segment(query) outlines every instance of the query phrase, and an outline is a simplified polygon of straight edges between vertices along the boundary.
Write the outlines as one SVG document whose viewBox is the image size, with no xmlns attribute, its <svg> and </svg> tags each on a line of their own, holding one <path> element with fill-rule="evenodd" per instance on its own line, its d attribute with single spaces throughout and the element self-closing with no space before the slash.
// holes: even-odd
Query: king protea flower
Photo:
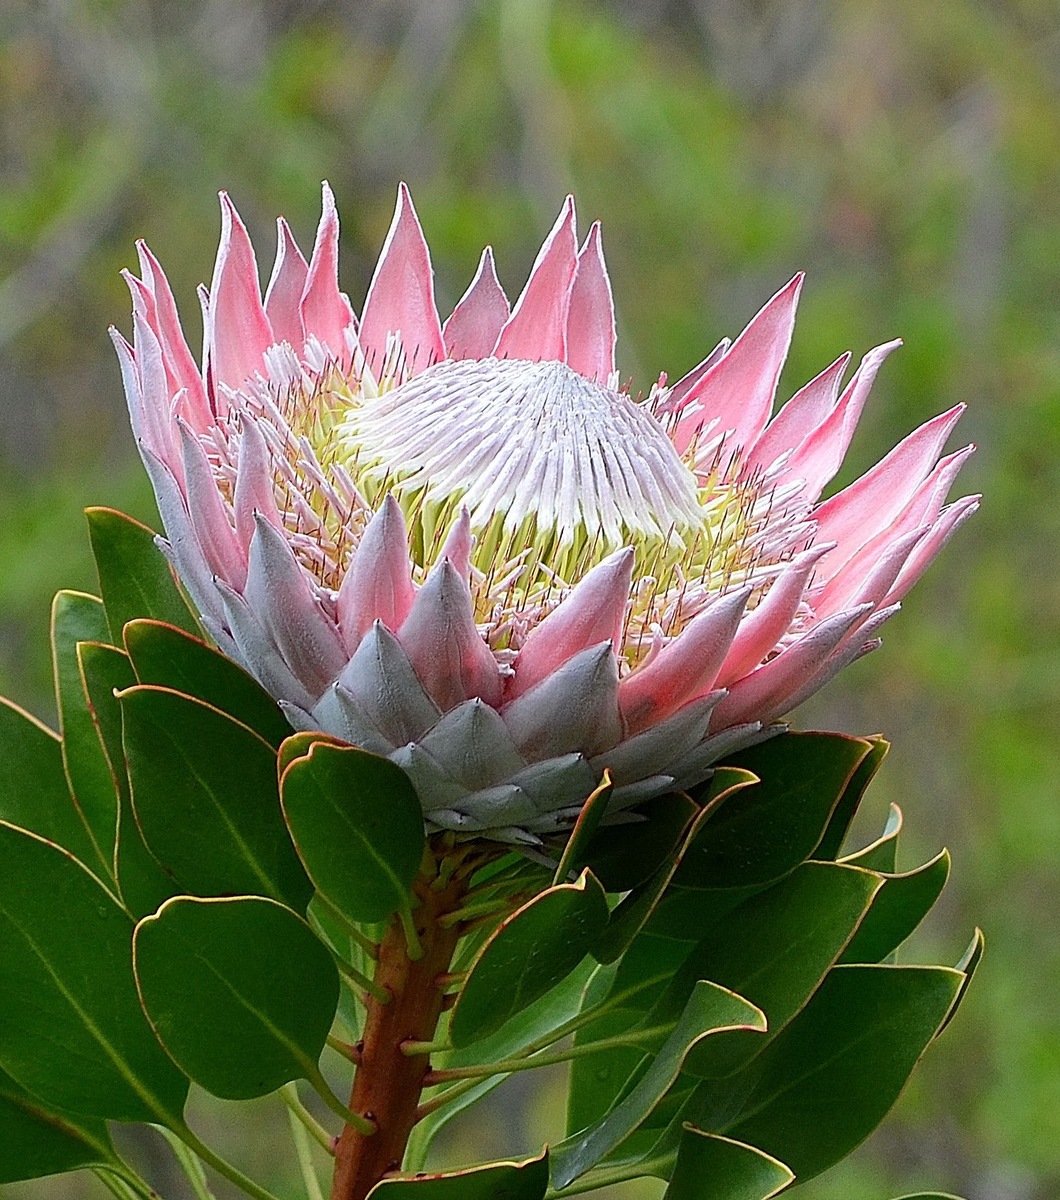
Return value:
<svg viewBox="0 0 1060 1200">
<path fill-rule="evenodd" d="M 222 236 L 210 291 L 201 293 L 205 330 L 202 368 L 189 352 L 166 275 L 145 245 L 138 246 L 142 278 L 127 276 L 133 299 L 134 345 L 114 333 L 137 443 L 151 477 L 166 532 L 162 545 L 216 643 L 262 682 L 297 729 L 320 730 L 395 760 L 415 782 L 430 828 L 527 843 L 568 826 L 607 768 L 615 783 L 611 811 L 706 778 L 714 761 L 776 729 L 775 722 L 878 642 L 877 631 L 979 499 L 945 500 L 971 446 L 939 459 L 961 405 L 922 425 L 858 481 L 822 502 L 821 494 L 840 466 L 878 369 L 898 341 L 871 350 L 844 387 L 844 354 L 771 415 L 803 277 L 783 286 L 732 343 L 727 339 L 676 385 L 661 376 L 644 399 L 633 397 L 616 372 L 614 306 L 597 223 L 578 248 L 573 200 L 568 198 L 514 306 L 506 298 L 487 247 L 469 288 L 444 324 L 437 313 L 428 247 L 404 185 L 359 320 L 337 281 L 338 219 L 325 184 L 322 218 L 308 263 L 281 218 L 274 269 L 262 300 L 253 246 L 232 202 L 222 194 Z"/>
</svg>

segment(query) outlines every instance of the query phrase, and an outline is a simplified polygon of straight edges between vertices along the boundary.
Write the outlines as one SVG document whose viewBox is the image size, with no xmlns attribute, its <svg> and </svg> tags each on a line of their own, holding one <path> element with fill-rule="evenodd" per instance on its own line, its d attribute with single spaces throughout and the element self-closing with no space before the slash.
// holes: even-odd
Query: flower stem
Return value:
<svg viewBox="0 0 1060 1200">
<path fill-rule="evenodd" d="M 433 1038 L 444 1000 L 444 984 L 461 932 L 459 925 L 445 926 L 440 918 L 460 907 L 466 888 L 466 874 L 458 869 L 440 890 L 433 890 L 431 881 L 421 876 L 416 888 L 419 904 L 393 919 L 379 947 L 374 983 L 387 994 L 388 1002 L 383 1004 L 373 993 L 366 997 L 367 1011 L 349 1107 L 359 1118 L 358 1125 L 347 1123 L 336 1145 L 336 1164 L 331 1200 L 363 1200 L 384 1176 L 400 1169 L 430 1063 L 428 1054 L 406 1054 L 402 1048 L 406 1042 L 428 1042 Z"/>
</svg>

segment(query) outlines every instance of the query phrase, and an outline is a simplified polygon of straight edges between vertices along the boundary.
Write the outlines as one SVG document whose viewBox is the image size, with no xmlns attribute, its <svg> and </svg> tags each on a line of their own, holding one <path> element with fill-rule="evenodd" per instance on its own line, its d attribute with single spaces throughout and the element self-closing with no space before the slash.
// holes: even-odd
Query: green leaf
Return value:
<svg viewBox="0 0 1060 1200">
<path fill-rule="evenodd" d="M 594 980 L 593 994 L 586 996 L 585 1009 L 605 1002 L 608 1010 L 576 1034 L 575 1044 L 580 1046 L 625 1032 L 642 1022 L 645 1014 L 661 996 L 689 953 L 689 945 L 641 933 L 613 971 L 606 994 L 599 994 L 599 986 L 609 979 L 602 971 Z M 576 1059 L 571 1063 L 568 1090 L 567 1129 L 569 1133 L 577 1132 L 601 1118 L 618 1098 L 626 1082 L 643 1061 L 645 1049 L 635 1046 L 618 1046 Z"/>
<path fill-rule="evenodd" d="M 553 878 L 553 884 L 566 882 L 586 865 L 585 855 L 599 829 L 608 807 L 613 789 L 610 773 L 605 770 L 601 783 L 587 798 L 567 841 Z"/>
<path fill-rule="evenodd" d="M 649 801 L 636 810 L 646 820 L 629 824 L 606 826 L 599 830 L 584 853 L 584 865 L 591 869 L 608 893 L 627 892 L 645 882 L 671 859 L 687 828 L 689 821 L 698 810 L 696 804 L 684 793 L 669 793 Z"/>
<path fill-rule="evenodd" d="M 265 1095 L 296 1078 L 319 1079 L 318 1060 L 334 1018 L 339 994 L 339 977 L 331 955 L 299 915 L 275 901 L 256 897 L 209 899 L 175 897 L 137 925 L 134 941 L 134 969 L 143 1007 L 160 1041 L 185 1073 L 212 1094 L 227 1099 L 247 1099 Z"/>
<path fill-rule="evenodd" d="M 704 937 L 681 968 L 665 996 L 646 1018 L 647 1023 L 661 1022 L 678 1009 L 697 979 L 707 978 L 742 995 L 765 1013 L 769 1023 L 768 1039 L 773 1039 L 807 1002 L 847 944 L 881 885 L 878 877 L 861 869 L 820 862 L 806 862 L 780 883 L 746 901 Z M 684 1069 L 695 1075 L 729 1075 L 765 1049 L 767 1040 L 725 1035 L 712 1039 L 690 1055 Z"/>
<path fill-rule="evenodd" d="M 0 698 L 0 819 L 29 830 L 62 846 L 84 863 L 99 866 L 90 836 L 79 811 L 73 803 L 64 771 L 60 738 L 42 723 L 6 699 Z"/>
<path fill-rule="evenodd" d="M 277 776 L 281 780 L 288 767 L 296 760 L 308 756 L 314 745 L 320 743 L 345 748 L 350 744 L 319 731 L 297 731 L 288 735 L 278 748 L 277 761 Z"/>
<path fill-rule="evenodd" d="M 835 967 L 799 1016 L 769 1045 L 746 1075 L 700 1085 L 688 1113 L 697 1126 L 747 1142 L 786 1162 L 803 1183 L 846 1156 L 871 1133 L 889 1110 L 950 1009 L 964 976 L 951 968 L 846 965 Z"/>
<path fill-rule="evenodd" d="M 4 864 L 0 910 L 0 992 L 4 997 L 4 1020 L 0 1022 L 0 1065 L 23 1086 L 50 1106 L 92 1116 L 127 1121 L 179 1122 L 188 1085 L 161 1049 L 140 1007 L 131 967 L 132 921 L 100 883 L 69 854 L 33 835 L 0 821 L 0 860 Z"/>
<path fill-rule="evenodd" d="M 903 824 L 903 815 L 899 806 L 892 803 L 889 807 L 888 817 L 882 835 L 876 840 L 860 850 L 843 857 L 837 861 L 885 873 L 894 873 L 896 869 L 898 842 Z"/>
<path fill-rule="evenodd" d="M 173 881 L 146 847 L 133 815 L 123 744 L 123 722 L 121 706 L 114 693 L 135 685 L 135 676 L 127 655 L 116 647 L 96 642 L 80 642 L 77 647 L 78 659 L 91 713 L 113 780 L 119 803 L 119 809 L 114 862 L 114 871 L 122 898 L 132 915 L 139 916 L 152 911 L 176 891 Z"/>
<path fill-rule="evenodd" d="M 189 695 L 207 703 L 246 725 L 276 748 L 291 734 L 291 729 L 275 701 L 255 680 L 234 662 L 196 637 L 171 625 L 157 621 L 140 619 L 129 622 L 123 629 L 124 643 L 140 683 L 160 686 Z"/>
<path fill-rule="evenodd" d="M 476 1042 L 469 1048 L 444 1051 L 432 1056 L 432 1065 L 441 1069 L 495 1062 L 509 1057 L 577 1015 L 581 1008 L 583 995 L 591 978 L 610 973 L 608 968 L 602 968 L 587 957 L 566 979 L 544 996 L 512 1017 L 495 1033 Z M 414 1170 L 424 1161 L 431 1142 L 449 1121 L 500 1085 L 509 1075 L 496 1074 L 482 1081 L 473 1088 L 430 1113 L 414 1127 L 406 1157 L 406 1170 Z"/>
<path fill-rule="evenodd" d="M 880 768 L 890 748 L 890 743 L 880 735 L 866 737 L 872 748 L 856 769 L 834 810 L 824 835 L 814 853 L 815 858 L 833 861 L 839 856 L 853 819 L 859 808 L 868 787 Z"/>
<path fill-rule="evenodd" d="M 283 813 L 301 859 L 318 891 L 347 919 L 357 922 L 379 922 L 410 903 L 410 888 L 419 868 L 426 842 L 420 801 L 407 775 L 392 762 L 357 748 L 316 741 L 310 746 L 308 754 L 291 762 L 283 772 L 280 788 Z"/>
<path fill-rule="evenodd" d="M 70 791 L 91 839 L 93 850 L 92 860 L 87 864 L 105 878 L 112 876 L 119 803 L 113 776 L 93 719 L 77 653 L 77 644 L 83 641 L 106 642 L 109 636 L 102 602 L 95 597 L 61 590 L 53 601 L 51 624 L 52 652 L 64 766 Z"/>
<path fill-rule="evenodd" d="M 971 942 L 961 959 L 956 965 L 956 969 L 963 973 L 964 979 L 951 1008 L 938 1032 L 940 1035 L 953 1019 L 964 1000 L 983 955 L 985 948 L 985 940 L 981 929 L 976 928 Z"/>
<path fill-rule="evenodd" d="M 267 896 L 303 912 L 313 891 L 293 847 L 279 807 L 275 751 L 253 731 L 209 705 L 168 689 L 139 685 L 120 694 L 124 720 L 124 736 L 134 812 L 148 848 L 188 894 L 203 896 L 254 894 Z"/>
<path fill-rule="evenodd" d="M 672 798 L 686 801 L 684 822 L 678 830 L 681 813 L 675 804 L 666 815 L 671 827 L 666 841 L 676 829 L 677 834 L 671 845 L 671 852 L 651 876 L 634 887 L 611 912 L 607 928 L 592 952 L 600 962 L 612 962 L 621 957 L 647 922 L 667 890 L 687 850 L 694 845 L 704 825 L 713 817 L 715 808 L 736 791 L 758 781 L 747 772 L 723 769 L 716 772 L 703 807 L 699 807 L 687 797 L 677 795 Z"/>
<path fill-rule="evenodd" d="M 727 764 L 752 772 L 761 781 L 730 796 L 687 851 L 675 881 L 682 886 L 709 888 L 743 887 L 764 884 L 781 878 L 814 852 L 839 801 L 859 765 L 873 749 L 867 741 L 835 734 L 813 733 L 785 733 L 732 758 Z"/>
<path fill-rule="evenodd" d="M 552 1149 L 552 1171 L 554 1186 L 563 1188 L 585 1173 L 633 1132 L 651 1112 L 677 1078 L 687 1054 L 701 1040 L 722 1031 L 765 1031 L 766 1019 L 763 1013 L 745 999 L 711 982 L 702 981 L 697 983 L 676 1025 L 630 1091 L 612 1107 L 603 1118 L 582 1132 L 558 1143 Z"/>
<path fill-rule="evenodd" d="M 10 1076 L 0 1070 L 0 1184 L 32 1179 L 112 1162 L 115 1155 L 105 1123 L 101 1120 L 52 1111 L 24 1089 Z"/>
<path fill-rule="evenodd" d="M 461 1048 L 498 1030 L 504 1022 L 542 996 L 576 968 L 604 930 L 608 917 L 607 902 L 601 885 L 587 868 L 575 883 L 555 885 L 538 894 L 509 917 L 495 930 L 475 959 L 452 1013 L 450 1034 L 453 1045 Z"/>
<path fill-rule="evenodd" d="M 93 507 L 86 509 L 91 545 L 97 568 L 108 623 L 114 644 L 121 644 L 123 625 L 136 618 L 150 618 L 168 623 L 194 634 L 200 633 L 198 623 L 184 599 L 168 562 L 156 544 L 154 532 L 132 518 L 109 508 Z"/>
<path fill-rule="evenodd" d="M 908 1194 L 896 1199 L 898 1200 L 962 1200 L 962 1198 L 948 1193 L 928 1192 L 920 1192 L 922 1193 Z"/>
<path fill-rule="evenodd" d="M 536 1157 L 513 1162 L 498 1162 L 457 1171 L 384 1180 L 375 1186 L 369 1194 L 369 1200 L 438 1200 L 542 1200 L 548 1187 L 549 1170 L 547 1151 Z"/>
<path fill-rule="evenodd" d="M 710 1196 L 722 1200 L 770 1200 L 794 1181 L 795 1176 L 785 1164 L 757 1149 L 744 1143 L 706 1132 L 686 1123 L 681 1134 L 676 1164 L 663 1200 L 703 1200 L 705 1187 L 709 1187 Z"/>
<path fill-rule="evenodd" d="M 935 858 L 916 870 L 903 874 L 883 875 L 883 885 L 877 892 L 864 919 L 839 961 L 848 963 L 873 963 L 882 961 L 902 944 L 929 912 L 945 887 L 950 871 L 950 856 L 944 849 Z"/>
</svg>

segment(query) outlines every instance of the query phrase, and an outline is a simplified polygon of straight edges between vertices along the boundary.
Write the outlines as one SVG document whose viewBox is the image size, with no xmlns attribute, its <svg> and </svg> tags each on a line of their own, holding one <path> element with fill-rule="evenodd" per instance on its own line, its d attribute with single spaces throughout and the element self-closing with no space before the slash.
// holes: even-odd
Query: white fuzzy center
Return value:
<svg viewBox="0 0 1060 1200">
<path fill-rule="evenodd" d="M 533 518 L 538 537 L 554 531 L 561 543 L 586 538 L 604 548 L 694 528 L 702 521 L 696 480 L 653 417 L 627 395 L 592 382 L 560 362 L 487 359 L 442 362 L 350 412 L 341 434 L 376 476 L 389 476 L 391 489 L 407 496 L 419 492 L 430 505 L 457 501 L 469 509 L 473 528 L 485 529 L 500 515 L 509 531 Z"/>
</svg>

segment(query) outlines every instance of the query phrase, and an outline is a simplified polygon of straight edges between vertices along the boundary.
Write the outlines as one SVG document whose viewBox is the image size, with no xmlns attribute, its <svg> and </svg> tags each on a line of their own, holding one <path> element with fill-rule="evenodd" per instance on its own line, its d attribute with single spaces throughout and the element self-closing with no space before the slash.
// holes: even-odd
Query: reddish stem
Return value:
<svg viewBox="0 0 1060 1200">
<path fill-rule="evenodd" d="M 368 996 L 363 1040 L 360 1047 L 361 1062 L 356 1071 L 349 1107 L 375 1124 L 375 1133 L 365 1135 L 346 1125 L 338 1141 L 331 1200 L 363 1200 L 385 1175 L 399 1171 L 430 1065 L 429 1056 L 403 1054 L 402 1044 L 409 1041 L 428 1042 L 433 1038 L 445 998 L 446 977 L 462 930 L 459 926 L 447 929 L 438 924 L 440 916 L 458 909 L 466 886 L 466 877 L 452 879 L 442 890 L 434 892 L 427 884 L 417 888 L 420 904 L 414 913 L 416 928 L 424 952 L 421 958 L 411 961 L 401 923 L 393 920 L 381 944 L 374 980 L 392 997 L 387 1004 Z"/>
</svg>

